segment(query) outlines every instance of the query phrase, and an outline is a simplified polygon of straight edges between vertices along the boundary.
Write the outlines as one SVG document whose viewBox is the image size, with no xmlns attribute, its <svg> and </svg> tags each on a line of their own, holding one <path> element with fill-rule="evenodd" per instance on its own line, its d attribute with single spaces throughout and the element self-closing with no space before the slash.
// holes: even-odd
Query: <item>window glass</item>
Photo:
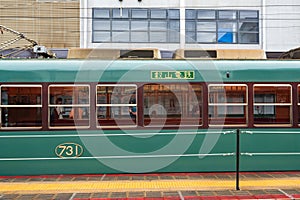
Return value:
<svg viewBox="0 0 300 200">
<path fill-rule="evenodd" d="M 209 10 L 198 10 L 197 17 L 199 19 L 215 19 L 216 17 L 215 11 Z"/>
<path fill-rule="evenodd" d="M 218 42 L 221 43 L 235 43 L 238 41 L 236 40 L 237 24 L 234 22 L 219 22 L 218 25 Z"/>
<path fill-rule="evenodd" d="M 257 33 L 239 33 L 239 43 L 244 44 L 257 44 L 259 41 L 259 34 Z"/>
<path fill-rule="evenodd" d="M 123 9 L 113 9 L 112 12 L 113 18 L 128 18 L 129 16 L 129 11 L 130 10 L 126 9 L 121 8 Z"/>
<path fill-rule="evenodd" d="M 220 11 L 218 12 L 219 16 L 219 19 L 237 19 L 237 12 L 235 11 Z"/>
<path fill-rule="evenodd" d="M 180 31 L 180 25 L 179 21 L 171 20 L 173 21 L 169 21 L 169 29 L 173 30 Z"/>
<path fill-rule="evenodd" d="M 167 33 L 165 32 L 150 32 L 150 42 L 167 42 Z"/>
<path fill-rule="evenodd" d="M 110 17 L 109 10 L 110 9 L 95 9 L 93 10 L 94 12 L 94 18 L 109 18 Z"/>
<path fill-rule="evenodd" d="M 129 32 L 112 32 L 112 42 L 129 42 Z"/>
<path fill-rule="evenodd" d="M 300 85 L 298 85 L 298 123 L 300 126 Z"/>
<path fill-rule="evenodd" d="M 110 32 L 94 32 L 93 37 L 93 41 L 96 42 L 110 41 L 111 37 L 110 39 Z"/>
<path fill-rule="evenodd" d="M 197 31 L 214 31 L 215 33 L 216 29 L 216 22 L 205 22 L 201 21 L 203 22 L 197 22 Z"/>
<path fill-rule="evenodd" d="M 110 31 L 111 30 L 111 26 L 110 21 L 104 20 L 94 20 L 93 23 L 93 29 L 95 30 L 99 30 L 103 31 L 101 30 L 106 30 Z"/>
<path fill-rule="evenodd" d="M 211 33 L 207 32 L 198 32 L 197 35 L 197 42 L 204 43 L 215 43 L 216 41 L 216 33 L 214 32 Z"/>
<path fill-rule="evenodd" d="M 241 22 L 243 23 L 239 23 L 239 31 L 255 32 L 258 32 L 258 22 Z"/>
<path fill-rule="evenodd" d="M 147 11 L 149 10 L 145 9 L 132 9 L 132 18 L 148 18 L 148 16 Z"/>
<path fill-rule="evenodd" d="M 136 98 L 137 100 L 136 91 L 137 89 L 136 85 L 98 85 L 97 88 L 97 105 L 96 103 L 97 111 L 98 127 L 113 127 L 132 126 L 136 126 L 137 114 L 138 110 L 137 109 L 137 103 Z"/>
<path fill-rule="evenodd" d="M 300 105 L 300 85 L 298 85 L 298 105 Z"/>
<path fill-rule="evenodd" d="M 163 19 L 167 18 L 167 11 L 163 9 L 156 10 L 156 8 L 154 11 L 154 9 L 150 11 L 150 14 L 151 18 L 156 19 Z"/>
<path fill-rule="evenodd" d="M 224 10 L 207 10 L 187 9 L 186 14 L 185 27 L 186 43 L 221 43 L 233 44 L 237 43 L 244 44 L 259 44 L 259 24 L 258 11 L 246 11 Z M 194 16 L 196 13 L 197 17 Z"/>
<path fill-rule="evenodd" d="M 186 23 L 186 28 L 185 26 L 186 30 L 187 31 L 194 31 L 195 33 L 196 27 L 196 23 L 193 21 L 189 21 L 187 22 Z"/>
<path fill-rule="evenodd" d="M 256 11 L 240 11 L 240 19 L 248 20 L 251 19 L 249 20 L 254 19 L 258 19 L 258 12 Z"/>
<path fill-rule="evenodd" d="M 41 92 L 41 86 L 35 85 L 31 86 L 27 85 L 1 85 L 1 102 L 0 106 L 1 112 L 1 128 L 37 128 L 42 126 L 42 120 L 41 111 L 42 107 Z"/>
<path fill-rule="evenodd" d="M 192 32 L 186 32 L 186 38 L 185 36 L 186 43 L 195 43 L 197 41 L 196 38 L 196 33 L 191 31 Z"/>
<path fill-rule="evenodd" d="M 148 29 L 148 22 L 142 21 L 131 21 L 131 31 L 137 31 L 135 30 L 142 31 L 140 30 L 147 31 Z"/>
<path fill-rule="evenodd" d="M 211 84 L 213 85 L 209 85 L 209 100 L 208 98 L 209 106 L 209 124 L 212 125 L 236 125 L 247 124 L 247 85 L 230 84 L 218 85 Z"/>
<path fill-rule="evenodd" d="M 188 9 L 185 11 L 186 19 L 195 19 L 196 17 L 196 10 L 190 10 Z"/>
<path fill-rule="evenodd" d="M 158 33 L 153 34 L 150 41 L 150 32 L 165 32 L 158 34 L 164 35 L 162 39 L 158 42 L 163 42 L 178 43 L 180 38 L 179 33 L 180 29 L 179 16 L 179 9 L 153 9 L 127 8 L 121 9 L 115 8 L 117 9 L 94 9 L 93 11 L 94 13 L 92 21 L 93 27 L 93 32 L 92 34 L 93 42 L 104 42 L 108 43 L 112 42 L 121 43 L 137 43 L 141 42 L 148 43 L 152 41 L 156 42 L 158 41 L 156 37 Z M 174 30 L 174 32 L 170 33 L 169 30 Z"/>
<path fill-rule="evenodd" d="M 258 85 L 254 85 L 254 125 L 279 124 L 291 124 L 291 108 L 292 110 L 291 85 L 262 85 L 256 84 Z"/>
<path fill-rule="evenodd" d="M 236 43 L 237 41 L 237 34 L 232 32 L 218 32 L 218 43 Z"/>
<path fill-rule="evenodd" d="M 119 21 L 116 20 L 112 21 L 112 30 L 122 30 L 129 31 L 129 22 L 127 21 Z"/>
<path fill-rule="evenodd" d="M 89 89 L 89 85 L 49 85 L 49 114 L 50 126 L 51 128 L 60 127 L 88 127 L 89 125 L 90 108 Z"/>
<path fill-rule="evenodd" d="M 218 31 L 221 32 L 236 32 L 237 30 L 237 23 L 235 22 L 219 22 L 218 25 Z"/>
<path fill-rule="evenodd" d="M 132 32 L 131 35 L 131 41 L 134 42 L 147 42 L 149 41 L 148 36 L 149 38 L 148 33 L 149 32 Z"/>
<path fill-rule="evenodd" d="M 150 31 L 161 30 L 167 30 L 168 26 L 167 28 L 167 22 L 165 21 L 150 21 Z"/>
<path fill-rule="evenodd" d="M 170 30 L 168 33 L 169 37 L 168 38 L 168 42 L 179 42 L 180 40 L 179 32 Z"/>
<path fill-rule="evenodd" d="M 179 9 L 172 9 L 168 10 L 168 18 L 171 19 L 179 19 L 180 18 L 180 14 Z"/>
<path fill-rule="evenodd" d="M 267 95 L 268 98 L 261 99 L 257 98 L 253 99 L 256 100 L 253 102 L 258 103 L 267 103 L 271 104 L 278 103 L 286 103 L 290 104 L 291 102 L 291 86 L 289 85 L 275 86 L 269 85 L 271 86 L 265 86 L 255 85 L 254 90 L 255 94 L 263 94 L 263 96 Z"/>
<path fill-rule="evenodd" d="M 147 126 L 198 126 L 202 124 L 202 87 L 197 84 L 148 84 L 144 86 L 144 125 Z"/>
</svg>

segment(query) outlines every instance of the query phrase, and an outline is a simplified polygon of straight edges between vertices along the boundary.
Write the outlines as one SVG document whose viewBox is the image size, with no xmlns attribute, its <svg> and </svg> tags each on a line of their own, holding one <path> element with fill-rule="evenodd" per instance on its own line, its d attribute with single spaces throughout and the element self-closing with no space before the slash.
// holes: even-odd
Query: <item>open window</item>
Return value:
<svg viewBox="0 0 300 200">
<path fill-rule="evenodd" d="M 42 110 L 41 90 L 41 85 L 1 85 L 1 106 L 0 104 L 1 120 L 0 118 L 1 129 L 23 129 L 42 128 L 42 115 L 41 108 Z"/>
</svg>

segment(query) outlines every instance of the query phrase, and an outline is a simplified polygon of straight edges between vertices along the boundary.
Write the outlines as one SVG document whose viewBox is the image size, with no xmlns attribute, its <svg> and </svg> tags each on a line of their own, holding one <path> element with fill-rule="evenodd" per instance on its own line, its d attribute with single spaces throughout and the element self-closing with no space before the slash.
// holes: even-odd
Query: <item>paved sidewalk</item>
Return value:
<svg viewBox="0 0 300 200">
<path fill-rule="evenodd" d="M 161 174 L 131 174 L 105 175 L 87 175 L 35 176 L 0 177 L 0 199 L 12 199 L 16 200 L 35 199 L 56 199 L 61 200 L 68 199 L 181 199 L 277 199 L 300 199 L 300 172 L 263 172 L 259 173 L 240 173 L 240 190 L 236 190 L 236 186 L 235 173 L 183 173 Z"/>
</svg>

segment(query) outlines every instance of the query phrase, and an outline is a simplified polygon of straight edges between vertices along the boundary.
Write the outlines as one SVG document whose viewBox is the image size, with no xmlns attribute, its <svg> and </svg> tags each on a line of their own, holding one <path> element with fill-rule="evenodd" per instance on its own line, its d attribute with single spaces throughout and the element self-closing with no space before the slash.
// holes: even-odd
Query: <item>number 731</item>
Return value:
<svg viewBox="0 0 300 200">
<path fill-rule="evenodd" d="M 64 143 L 57 146 L 56 145 L 55 152 L 57 156 L 62 158 L 67 157 L 80 157 L 82 155 L 83 151 L 83 149 L 81 145 L 74 143 Z"/>
</svg>

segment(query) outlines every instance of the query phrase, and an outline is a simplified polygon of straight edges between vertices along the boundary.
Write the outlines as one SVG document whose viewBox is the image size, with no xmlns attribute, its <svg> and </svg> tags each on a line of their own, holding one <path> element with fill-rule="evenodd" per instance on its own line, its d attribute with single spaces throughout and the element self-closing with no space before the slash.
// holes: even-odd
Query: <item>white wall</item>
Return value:
<svg viewBox="0 0 300 200">
<path fill-rule="evenodd" d="M 296 47 L 300 47 L 300 0 L 266 0 L 266 13 L 264 17 L 266 20 L 265 24 L 266 34 L 266 51 L 287 51 Z"/>
<path fill-rule="evenodd" d="M 124 0 L 121 2 L 118 0 L 81 0 L 81 48 L 139 48 L 150 47 L 168 50 L 173 50 L 179 48 L 226 48 L 235 49 L 239 48 L 262 49 L 269 51 L 285 51 L 300 46 L 300 0 L 217 0 L 149 0 L 142 0 L 142 2 L 138 2 L 137 0 Z M 110 44 L 92 43 L 92 9 L 93 7 L 118 8 L 120 7 L 125 8 L 175 8 L 180 9 L 182 19 L 180 23 L 181 31 L 181 44 L 130 44 L 122 43 Z M 260 16 L 260 44 L 256 45 L 226 44 L 212 44 L 194 45 L 190 44 L 186 45 L 184 41 L 185 27 L 184 14 L 185 9 L 215 9 L 224 10 L 228 9 L 247 10 L 259 10 Z"/>
<path fill-rule="evenodd" d="M 222 9 L 256 9 L 260 7 L 261 5 L 261 0 L 185 0 L 185 4 L 187 8 L 201 8 Z"/>
<path fill-rule="evenodd" d="M 132 8 L 163 8 L 161 7 L 168 8 L 173 8 L 171 7 L 178 8 L 180 5 L 180 0 L 143 0 L 140 2 L 137 1 L 139 0 L 124 0 L 121 2 L 118 0 L 87 0 L 90 8 L 95 7 L 115 8 L 117 7 L 117 8 L 121 6 L 125 8 L 125 7 Z"/>
</svg>

